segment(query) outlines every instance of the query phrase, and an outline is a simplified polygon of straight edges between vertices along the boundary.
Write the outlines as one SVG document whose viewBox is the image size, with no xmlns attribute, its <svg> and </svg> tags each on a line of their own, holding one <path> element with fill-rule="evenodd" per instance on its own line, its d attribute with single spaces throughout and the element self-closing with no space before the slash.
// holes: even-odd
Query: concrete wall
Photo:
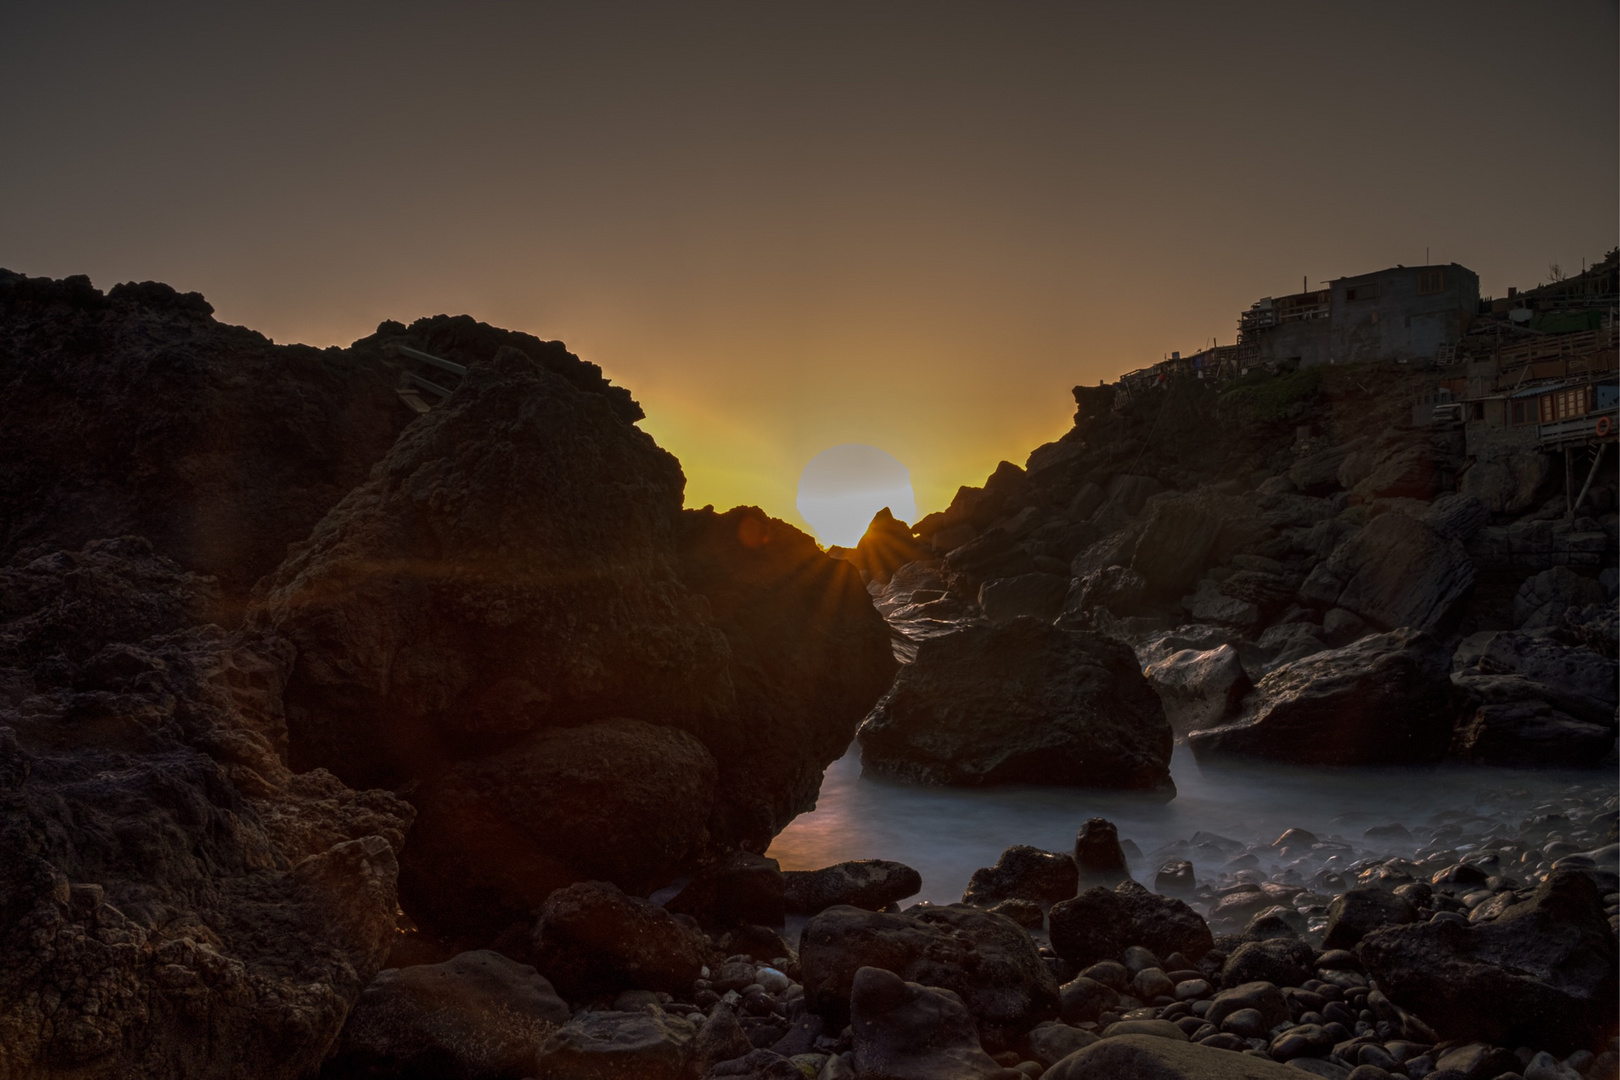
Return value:
<svg viewBox="0 0 1620 1080">
<path fill-rule="evenodd" d="M 1432 361 L 1441 345 L 1459 341 L 1478 305 L 1478 276 L 1458 263 L 1434 267 L 1401 267 L 1331 282 L 1332 306 L 1330 348 L 1333 363 L 1390 360 L 1413 362 Z M 1437 270 L 1443 274 L 1442 290 L 1419 296 L 1418 287 L 1422 272 Z M 1351 295 L 1369 286 L 1374 286 L 1377 295 L 1364 299 L 1351 299 Z"/>
<path fill-rule="evenodd" d="M 1331 359 L 1331 326 L 1328 318 L 1287 323 L 1267 328 L 1260 333 L 1259 347 L 1261 361 L 1282 363 L 1297 359 L 1301 367 L 1328 363 Z"/>
</svg>

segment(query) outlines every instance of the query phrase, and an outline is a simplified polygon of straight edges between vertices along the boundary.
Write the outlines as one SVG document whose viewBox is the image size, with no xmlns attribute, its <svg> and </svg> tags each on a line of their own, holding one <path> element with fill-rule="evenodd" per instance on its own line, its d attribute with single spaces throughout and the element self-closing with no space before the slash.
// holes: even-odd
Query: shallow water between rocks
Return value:
<svg viewBox="0 0 1620 1080">
<path fill-rule="evenodd" d="M 1029 786 L 970 789 L 923 787 L 862 775 L 858 744 L 826 770 L 816 810 L 796 818 L 767 851 L 786 870 L 812 869 L 848 859 L 891 858 L 918 869 L 924 884 L 915 901 L 958 902 L 974 869 L 993 865 L 1003 850 L 1016 843 L 1069 852 L 1081 823 L 1097 815 L 1114 821 L 1126 846 L 1133 876 L 1150 886 L 1158 866 L 1167 858 L 1190 859 L 1200 882 L 1215 882 L 1233 872 L 1232 853 L 1215 855 L 1184 846 L 1200 831 L 1241 843 L 1255 858 L 1253 866 L 1271 876 L 1295 865 L 1308 878 L 1325 860 L 1286 856 L 1270 846 L 1289 827 L 1308 830 L 1321 840 L 1349 845 L 1330 865 L 1347 867 L 1362 859 L 1405 857 L 1441 846 L 1464 854 L 1490 838 L 1517 835 L 1527 819 L 1562 814 L 1581 820 L 1617 805 L 1617 781 L 1609 771 L 1518 769 L 1450 764 L 1437 767 L 1314 769 L 1259 763 L 1199 763 L 1185 745 L 1176 747 L 1170 768 L 1179 794 L 1167 803 L 1124 792 Z M 1410 837 L 1367 837 L 1368 827 L 1404 825 Z"/>
</svg>

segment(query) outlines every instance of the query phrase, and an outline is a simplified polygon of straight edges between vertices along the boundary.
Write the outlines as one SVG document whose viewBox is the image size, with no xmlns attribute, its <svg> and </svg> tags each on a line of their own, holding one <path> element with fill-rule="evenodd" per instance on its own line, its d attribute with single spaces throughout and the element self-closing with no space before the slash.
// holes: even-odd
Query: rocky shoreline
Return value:
<svg viewBox="0 0 1620 1080">
<path fill-rule="evenodd" d="M 640 406 L 561 345 L 447 316 L 381 327 L 346 351 L 287 347 L 214 321 L 203 298 L 148 282 L 111 291 L 0 272 L 0 385 L 7 420 L 0 497 L 0 1078 L 64 1077 L 878 1078 L 1205 1076 L 1615 1077 L 1617 797 L 1600 782 L 1530 808 L 1235 839 L 1203 831 L 1139 854 L 1108 820 L 1085 821 L 1070 853 L 1017 844 L 971 878 L 961 903 L 904 905 L 924 884 L 903 862 L 865 861 L 783 872 L 763 851 L 816 802 L 824 771 L 858 735 L 873 774 L 938 785 L 1065 783 L 1172 798 L 1169 762 L 1178 739 L 1212 760 L 1419 764 L 1450 760 L 1613 766 L 1615 747 L 1615 482 L 1611 469 L 1590 488 L 1595 517 L 1570 521 L 1445 487 L 1428 434 L 1389 424 L 1398 401 L 1331 379 L 1279 427 L 1202 391 L 1114 408 L 1084 389 L 1075 430 L 912 528 L 881 514 L 863 545 L 841 560 L 756 508 L 686 510 L 679 464 L 636 427 Z M 395 395 L 402 344 L 468 369 L 447 401 L 418 417 Z M 1533 533 L 1548 545 L 1527 563 L 1497 541 Z M 1175 434 L 1224 416 L 1204 440 Z"/>
</svg>

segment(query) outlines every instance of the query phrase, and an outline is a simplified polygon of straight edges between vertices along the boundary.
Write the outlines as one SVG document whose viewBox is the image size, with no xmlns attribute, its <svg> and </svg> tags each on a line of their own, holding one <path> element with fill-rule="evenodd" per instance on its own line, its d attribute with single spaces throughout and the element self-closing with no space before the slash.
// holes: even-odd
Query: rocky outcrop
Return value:
<svg viewBox="0 0 1620 1080">
<path fill-rule="evenodd" d="M 338 1034 L 349 1006 L 384 963 L 394 934 L 396 855 L 411 820 L 410 807 L 385 792 L 353 792 L 323 770 L 294 775 L 276 751 L 285 739 L 278 698 L 292 658 L 286 642 L 209 627 L 181 629 L 202 584 L 138 540 L 90 544 L 82 552 L 46 555 L 0 573 L 7 622 L 0 629 L 0 887 L 0 1073 L 19 1078 L 72 1074 L 87 1077 L 303 1077 L 313 1073 Z"/>
<path fill-rule="evenodd" d="M 1167 770 L 1173 737 L 1156 694 L 1142 676 L 1129 647 L 1094 633 L 1067 631 L 1024 618 L 994 627 L 974 627 L 920 643 L 916 661 L 903 669 L 888 692 L 859 729 L 863 765 L 874 772 L 912 781 L 973 786 L 1017 782 L 1133 788 L 1173 793 Z"/>
<path fill-rule="evenodd" d="M 559 344 L 477 323 L 464 315 L 388 324 L 346 349 L 275 344 L 252 330 L 218 323 L 204 297 L 154 282 L 121 284 L 102 295 L 83 277 L 56 281 L 0 272 L 0 409 L 8 418 L 0 443 L 0 559 L 27 549 L 77 549 L 90 539 L 139 534 L 187 570 L 218 577 L 220 590 L 212 617 L 234 624 L 256 579 L 272 570 L 329 510 L 365 477 L 416 414 L 394 392 L 403 373 L 389 349 L 403 343 L 461 364 L 490 359 L 502 345 L 517 346 L 572 385 L 600 397 L 629 423 L 643 415 L 631 396 Z"/>
<path fill-rule="evenodd" d="M 753 507 L 724 512 L 686 511 L 681 517 L 681 546 L 676 566 L 683 585 L 707 603 L 710 621 L 724 637 L 730 656 L 728 672 L 736 703 L 723 726 L 711 734 L 695 730 L 718 762 L 720 782 L 713 828 L 717 839 L 761 851 L 796 815 L 813 808 L 825 768 L 847 750 L 856 726 L 891 682 L 896 669 L 889 629 L 874 609 L 860 578 L 843 562 L 823 555 L 809 536 Z M 651 703 L 646 719 L 667 724 L 667 714 Z"/>
<path fill-rule="evenodd" d="M 1591 879 L 1574 870 L 1554 871 L 1527 899 L 1507 907 L 1494 919 L 1471 923 L 1437 921 L 1372 930 L 1359 945 L 1360 958 L 1390 1000 L 1413 1011 L 1446 1039 L 1482 1040 L 1500 1046 L 1527 1045 L 1562 1053 L 1594 1045 L 1614 1034 L 1617 1005 L 1615 971 L 1620 960 L 1599 894 Z"/>
<path fill-rule="evenodd" d="M 917 908 L 902 914 L 873 913 L 850 907 L 833 907 L 812 918 L 805 926 L 799 949 L 807 1003 L 837 1028 L 847 1021 L 855 978 L 862 968 L 882 968 L 905 980 L 953 991 L 968 1008 L 985 1043 L 1000 1046 L 1057 1013 L 1057 983 L 1025 931 L 1007 918 L 962 905 Z"/>
<path fill-rule="evenodd" d="M 1373 635 L 1339 649 L 1319 652 L 1279 668 L 1261 679 L 1245 703 L 1243 715 L 1233 724 L 1190 733 L 1187 740 L 1200 756 L 1230 754 L 1318 765 L 1433 762 L 1441 758 L 1447 750 L 1458 705 L 1449 678 L 1450 654 L 1442 643 L 1428 634 L 1405 628 L 1392 633 Z"/>
<path fill-rule="evenodd" d="M 1493 634 L 1479 648 L 1476 656 L 1451 678 L 1467 698 L 1452 750 L 1460 758 L 1496 764 L 1581 766 L 1602 759 L 1612 751 L 1616 736 L 1617 683 L 1620 679 L 1615 661 L 1585 648 L 1568 645 L 1549 637 L 1514 632 Z"/>
<path fill-rule="evenodd" d="M 1311 602 L 1346 609 L 1383 630 L 1407 626 L 1429 631 L 1453 625 L 1476 579 L 1473 564 L 1460 540 L 1401 513 L 1387 513 L 1375 519 L 1317 566 L 1301 587 L 1301 595 Z"/>
<path fill-rule="evenodd" d="M 406 904 L 437 929 L 488 936 L 569 881 L 603 877 L 636 889 L 727 846 L 761 850 L 786 822 L 813 803 L 822 769 L 838 756 L 894 668 L 887 633 L 852 566 L 821 554 L 809 537 L 754 510 L 682 512 L 680 467 L 601 393 L 583 390 L 517 349 L 474 363 L 454 397 L 409 428 L 366 483 L 346 497 L 262 587 L 252 623 L 284 634 L 299 650 L 286 695 L 293 761 L 326 767 L 356 782 L 412 786 L 423 824 L 407 855 Z"/>
<path fill-rule="evenodd" d="M 911 528 L 894 517 L 890 509 L 885 507 L 875 515 L 856 547 L 844 556 L 859 569 L 864 580 L 880 585 L 888 583 L 896 569 L 927 557 L 932 552 L 913 536 Z"/>
</svg>

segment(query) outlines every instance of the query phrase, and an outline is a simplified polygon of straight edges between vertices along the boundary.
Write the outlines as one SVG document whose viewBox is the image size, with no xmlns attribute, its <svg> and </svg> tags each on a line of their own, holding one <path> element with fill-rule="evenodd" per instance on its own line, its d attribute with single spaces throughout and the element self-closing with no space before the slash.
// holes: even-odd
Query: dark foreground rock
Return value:
<svg viewBox="0 0 1620 1080">
<path fill-rule="evenodd" d="M 629 989 L 674 992 L 688 989 L 702 970 L 704 951 L 703 939 L 674 916 L 646 900 L 628 895 L 607 882 L 583 882 L 558 890 L 545 901 L 534 929 L 532 946 L 536 965 L 569 1000 L 580 1001 Z"/>
<path fill-rule="evenodd" d="M 532 968 L 490 951 L 470 951 L 443 963 L 385 970 L 366 988 L 350 1013 L 332 1058 L 322 1067 L 321 1080 L 399 1080 L 432 1074 L 450 1080 L 515 1080 L 532 1074 L 536 1051 L 548 1035 L 569 1021 L 569 1009 L 547 981 Z"/>
<path fill-rule="evenodd" d="M 1387 513 L 1375 519 L 1318 566 L 1300 589 L 1303 596 L 1315 603 L 1347 609 L 1384 631 L 1406 626 L 1429 631 L 1445 629 L 1456 620 L 1473 586 L 1476 570 L 1460 540 L 1430 525 L 1399 513 Z"/>
<path fill-rule="evenodd" d="M 833 906 L 846 905 L 877 911 L 914 895 L 922 889 L 922 878 L 916 870 L 901 863 L 885 860 L 853 860 L 810 871 L 789 871 L 784 873 L 784 899 L 786 910 L 794 914 L 813 915 Z"/>
<path fill-rule="evenodd" d="M 7 574 L 6 624 L 0 628 L 0 977 L 0 1072 L 11 1077 L 307 1077 L 319 1067 L 352 1002 L 382 966 L 394 934 L 396 855 L 412 817 L 408 805 L 384 792 L 353 792 L 324 770 L 294 775 L 276 752 L 285 737 L 278 697 L 292 660 L 287 643 L 213 628 L 174 629 L 186 612 L 185 598 L 197 581 L 133 540 L 33 560 L 17 575 Z"/>
<path fill-rule="evenodd" d="M 1463 759 L 1494 764 L 1583 766 L 1604 759 L 1613 747 L 1616 733 L 1617 671 L 1615 661 L 1586 648 L 1573 646 L 1549 637 L 1518 633 L 1496 633 L 1480 646 L 1476 658 L 1451 677 L 1468 701 L 1453 744 L 1453 753 Z"/>
<path fill-rule="evenodd" d="M 1279 1062 L 1168 1038 L 1142 1034 L 1124 1034 L 1102 1040 L 1071 1054 L 1043 1074 L 1046 1080 L 1240 1080 L 1300 1080 L 1301 1071 Z"/>
<path fill-rule="evenodd" d="M 1214 940 L 1204 918 L 1182 901 L 1153 894 L 1134 882 L 1125 882 L 1113 890 L 1095 886 L 1053 907 L 1049 915 L 1052 946 L 1060 956 L 1082 967 L 1101 961 L 1117 961 L 1128 946 L 1139 945 L 1162 957 L 1179 952 L 1187 959 L 1195 962 L 1211 949 Z"/>
<path fill-rule="evenodd" d="M 920 644 L 916 661 L 905 667 L 859 731 L 863 765 L 877 773 L 917 782 L 974 786 L 1015 782 L 1174 791 L 1167 767 L 1174 740 L 1158 697 L 1142 676 L 1132 651 L 1121 643 L 1089 632 L 1066 631 L 1028 618 L 993 627 L 975 626 Z"/>
<path fill-rule="evenodd" d="M 906 981 L 889 971 L 873 967 L 861 967 L 853 977 L 850 1008 L 856 1075 L 887 1080 L 999 1080 L 1007 1074 L 981 1046 L 972 1015 L 955 992 Z"/>
<path fill-rule="evenodd" d="M 965 904 L 988 908 L 1008 899 L 1028 900 L 1046 906 L 1074 896 L 1078 886 L 1079 876 L 1074 857 L 1066 853 L 1052 852 L 1025 845 L 1015 845 L 1004 851 L 994 866 L 975 870 L 961 900 Z"/>
<path fill-rule="evenodd" d="M 1449 678 L 1450 654 L 1441 641 L 1425 633 L 1407 628 L 1368 637 L 1342 648 L 1320 652 L 1281 667 L 1262 678 L 1246 701 L 1242 716 L 1233 724 L 1190 733 L 1187 740 L 1199 756 L 1227 754 L 1259 757 L 1310 765 L 1339 765 L 1434 762 L 1443 757 L 1450 743 L 1457 704 Z"/>
<path fill-rule="evenodd" d="M 539 1080 L 603 1080 L 633 1077 L 637 1080 L 691 1080 L 697 1030 L 689 1020 L 654 1010 L 639 1012 L 599 1012 L 583 1011 L 546 1039 L 536 1056 L 533 1075 Z"/>
<path fill-rule="evenodd" d="M 918 908 L 903 914 L 873 913 L 850 907 L 833 907 L 809 920 L 801 937 L 800 958 L 807 1003 L 836 1029 L 848 1021 L 852 988 L 859 970 L 870 967 L 884 969 L 906 980 L 954 991 L 972 1015 L 985 1044 L 1000 1047 L 1039 1022 L 1057 1016 L 1057 984 L 1027 933 L 1010 919 L 961 905 Z"/>
<path fill-rule="evenodd" d="M 1554 870 L 1529 899 L 1508 907 L 1496 919 L 1473 924 L 1439 921 L 1374 930 L 1362 940 L 1358 952 L 1369 973 L 1392 1001 L 1413 1011 L 1445 1038 L 1483 1041 L 1502 1046 L 1527 1045 L 1560 1053 L 1590 1047 L 1614 1033 L 1617 1006 L 1616 967 L 1620 960 L 1600 896 L 1590 878 L 1575 870 Z"/>
<path fill-rule="evenodd" d="M 474 364 L 451 400 L 411 425 L 371 477 L 333 510 L 265 585 L 251 620 L 288 636 L 299 650 L 286 695 L 293 761 L 330 768 L 353 781 L 412 788 L 424 825 L 407 852 L 406 906 L 432 929 L 490 939 L 568 881 L 601 878 L 641 891 L 655 878 L 737 846 L 759 851 L 790 818 L 812 805 L 822 769 L 839 755 L 894 668 L 888 633 L 853 567 L 823 555 L 806 535 L 755 510 L 681 512 L 683 479 L 677 462 L 617 410 L 611 396 L 580 388 L 515 348 Z"/>
</svg>

